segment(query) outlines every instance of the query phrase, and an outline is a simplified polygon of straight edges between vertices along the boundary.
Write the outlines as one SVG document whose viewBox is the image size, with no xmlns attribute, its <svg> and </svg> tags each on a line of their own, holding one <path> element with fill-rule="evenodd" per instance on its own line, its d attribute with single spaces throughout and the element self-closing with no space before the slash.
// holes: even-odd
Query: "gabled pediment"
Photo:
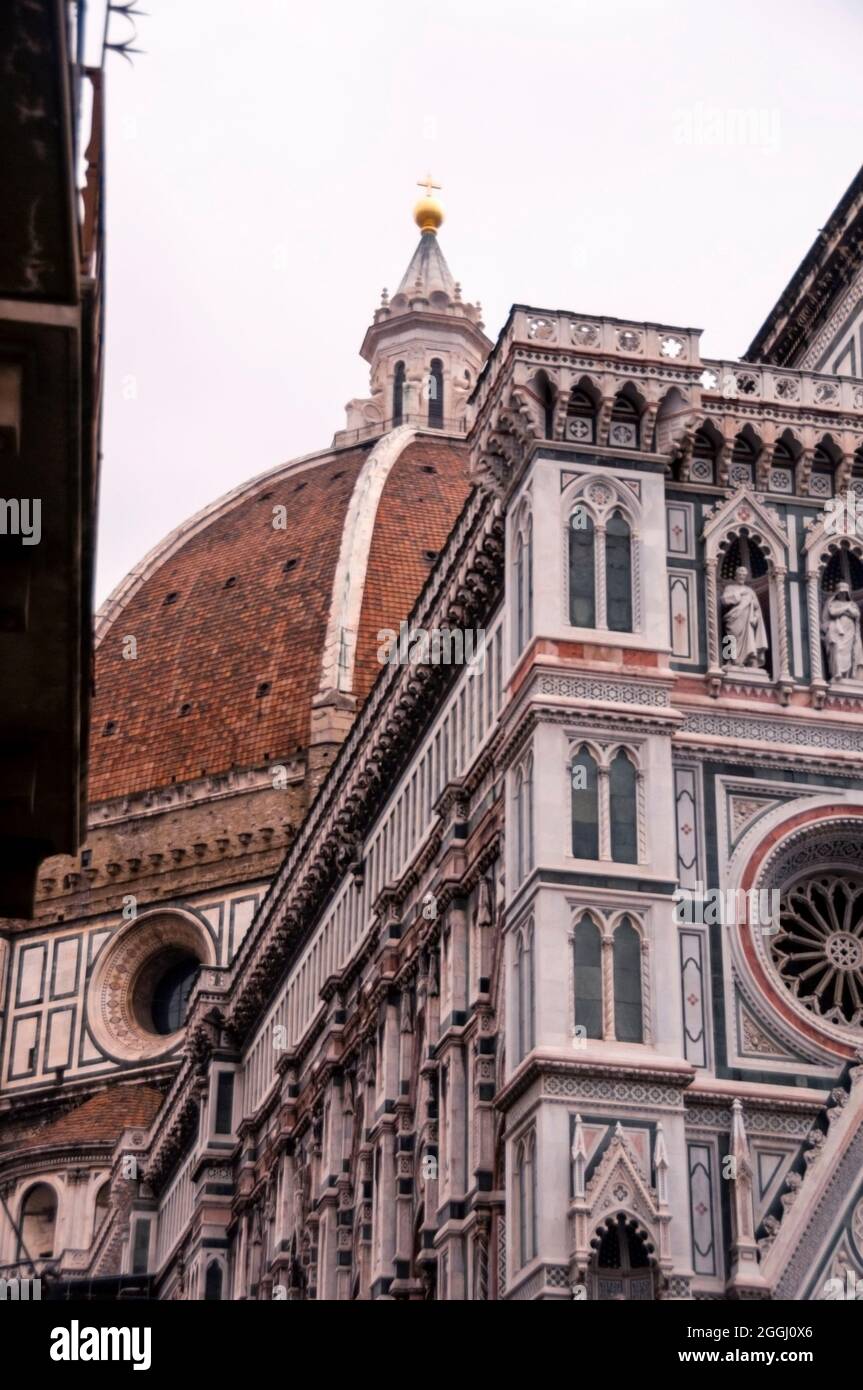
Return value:
<svg viewBox="0 0 863 1390">
<path fill-rule="evenodd" d="M 756 540 L 760 539 L 773 554 L 774 559 L 784 563 L 788 545 L 788 535 L 777 514 L 770 508 L 764 505 L 749 486 L 744 485 L 718 504 L 706 515 L 702 535 L 708 555 L 715 553 L 723 537 L 730 532 L 736 532 L 744 528 Z"/>
<path fill-rule="evenodd" d="M 591 1220 L 596 1223 L 609 1213 L 624 1210 L 639 1216 L 648 1223 L 654 1222 L 658 1214 L 655 1195 L 643 1176 L 637 1158 L 619 1126 L 587 1187 L 585 1196 L 590 1209 Z"/>
</svg>

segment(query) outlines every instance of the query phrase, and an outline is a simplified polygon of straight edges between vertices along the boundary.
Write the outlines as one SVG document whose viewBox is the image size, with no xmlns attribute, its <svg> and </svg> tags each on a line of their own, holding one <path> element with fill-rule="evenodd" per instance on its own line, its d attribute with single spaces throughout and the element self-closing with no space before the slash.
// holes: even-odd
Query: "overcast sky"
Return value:
<svg viewBox="0 0 863 1390">
<path fill-rule="evenodd" d="M 100 602 L 135 562 L 184 518 L 250 476 L 330 443 L 349 397 L 366 394 L 369 375 L 357 351 L 383 286 L 395 290 L 419 236 L 410 218 L 418 180 L 429 170 L 443 186 L 443 249 L 468 298 L 482 300 L 488 336 L 496 336 L 513 301 L 704 329 L 704 355 L 738 357 L 861 163 L 859 95 L 863 4 L 858 0 L 722 0 L 401 0 L 323 0 L 147 0 L 133 68 L 116 54 L 108 57 L 108 329 L 97 598 Z M 111 38 L 126 36 L 127 22 L 113 18 Z"/>
</svg>

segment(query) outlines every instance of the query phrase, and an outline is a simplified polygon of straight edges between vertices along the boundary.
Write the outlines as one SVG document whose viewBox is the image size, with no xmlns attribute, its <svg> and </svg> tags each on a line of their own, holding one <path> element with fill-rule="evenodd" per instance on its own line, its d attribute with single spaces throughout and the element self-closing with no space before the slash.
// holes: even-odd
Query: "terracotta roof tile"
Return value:
<svg viewBox="0 0 863 1390">
<path fill-rule="evenodd" d="M 262 479 L 224 514 L 218 514 L 153 571 L 114 622 L 97 650 L 90 755 L 89 794 L 93 803 L 241 767 L 259 767 L 307 748 L 311 705 L 319 680 L 333 583 L 345 517 L 355 482 L 372 444 L 339 453 L 292 474 Z M 381 496 L 370 556 L 359 639 L 356 689 L 362 700 L 379 672 L 375 655 L 377 629 L 395 626 L 407 615 L 431 568 L 424 552 L 441 548 L 467 494 L 465 446 L 423 436 L 408 445 L 394 466 Z M 287 529 L 273 529 L 273 507 L 282 504 L 287 510 Z M 124 638 L 136 637 L 136 659 L 124 659 Z"/>
<path fill-rule="evenodd" d="M 148 1128 L 160 1106 L 163 1097 L 159 1091 L 143 1085 L 120 1084 L 98 1093 L 73 1110 L 33 1132 L 30 1143 L 36 1147 L 55 1146 L 78 1143 L 115 1142 L 126 1128 Z"/>
</svg>

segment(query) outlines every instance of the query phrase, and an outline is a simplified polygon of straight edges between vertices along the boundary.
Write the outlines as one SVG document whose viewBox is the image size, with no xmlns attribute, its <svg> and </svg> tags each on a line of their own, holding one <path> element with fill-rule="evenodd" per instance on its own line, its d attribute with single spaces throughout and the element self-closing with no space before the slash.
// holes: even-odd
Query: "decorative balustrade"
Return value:
<svg viewBox="0 0 863 1390">
<path fill-rule="evenodd" d="M 852 475 L 863 476 L 863 383 L 855 379 L 700 357 L 700 330 L 516 307 L 512 312 L 470 399 L 472 470 L 477 481 L 497 492 L 508 490 L 535 440 L 655 453 L 682 461 L 678 480 L 730 486 L 746 481 L 760 490 L 826 497 L 847 487 Z M 746 429 L 747 469 L 739 467 L 738 436 Z M 775 460 L 794 474 L 788 478 L 772 469 L 778 442 L 784 443 Z M 835 470 L 834 482 L 828 487 L 818 469 Z M 709 439 L 695 450 L 697 433 L 707 426 Z M 692 467 L 692 450 L 701 455 Z"/>
</svg>

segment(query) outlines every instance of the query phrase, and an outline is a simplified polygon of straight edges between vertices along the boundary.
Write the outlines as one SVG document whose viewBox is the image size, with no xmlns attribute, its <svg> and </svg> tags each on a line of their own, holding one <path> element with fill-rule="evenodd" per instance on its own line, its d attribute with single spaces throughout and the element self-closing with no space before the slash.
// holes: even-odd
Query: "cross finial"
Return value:
<svg viewBox="0 0 863 1390">
<path fill-rule="evenodd" d="M 432 197 L 432 190 L 440 191 L 441 186 L 433 181 L 431 175 L 427 174 L 424 180 L 418 181 L 417 186 L 425 188 L 427 197 Z"/>
</svg>

